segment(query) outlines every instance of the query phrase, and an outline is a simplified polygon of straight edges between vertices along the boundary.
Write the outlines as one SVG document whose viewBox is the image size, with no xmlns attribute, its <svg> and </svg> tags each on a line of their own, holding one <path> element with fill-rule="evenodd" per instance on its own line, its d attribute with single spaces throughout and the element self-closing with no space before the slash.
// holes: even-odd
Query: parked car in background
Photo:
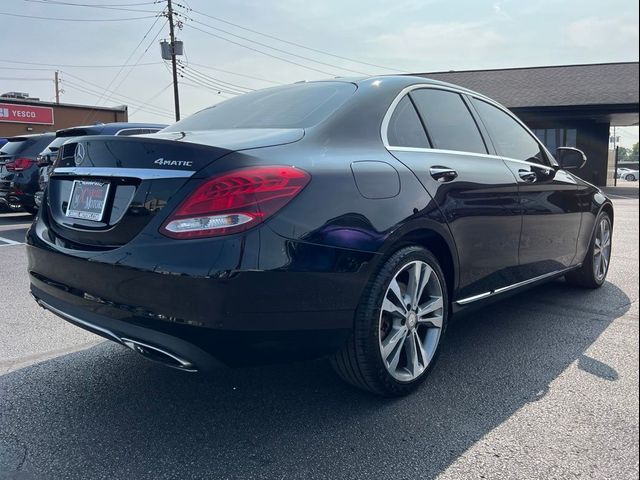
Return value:
<svg viewBox="0 0 640 480">
<path fill-rule="evenodd" d="M 0 148 L 0 208 L 5 210 L 16 211 L 23 209 L 32 214 L 36 213 L 35 195 L 38 190 L 39 168 L 37 161 L 37 156 L 55 137 L 55 133 L 46 133 L 30 135 L 18 136 L 9 138 L 7 143 Z"/>
<path fill-rule="evenodd" d="M 618 168 L 617 172 L 617 176 L 619 179 L 623 179 L 629 181 L 638 181 L 639 177 L 639 172 L 636 168 L 636 170 L 629 168 Z"/>
<path fill-rule="evenodd" d="M 115 122 L 110 123 L 76 127 L 58 130 L 55 135 L 55 139 L 38 155 L 38 161 L 40 168 L 38 183 L 38 188 L 35 194 L 35 203 L 38 208 L 41 203 L 44 190 L 47 184 L 50 171 L 55 160 L 57 159 L 60 148 L 66 143 L 75 138 L 90 135 L 105 135 L 128 136 L 154 133 L 168 126 L 162 124 L 142 123 Z"/>
<path fill-rule="evenodd" d="M 569 284 L 594 289 L 604 285 L 609 265 L 614 216 L 612 203 L 601 190 L 570 173 L 583 167 L 587 157 L 576 148 L 558 148 L 555 157 L 512 112 L 485 96 L 457 86 L 412 76 L 384 76 L 353 81 L 331 80 L 289 85 L 248 93 L 207 108 L 155 134 L 128 138 L 111 136 L 74 139 L 75 155 L 54 168 L 39 215 L 27 234 L 28 269 L 33 296 L 39 304 L 73 324 L 121 344 L 153 360 L 184 371 L 206 370 L 218 364 L 241 365 L 329 356 L 338 375 L 355 386 L 384 396 L 405 395 L 419 386 L 434 367 L 450 316 L 564 275 Z"/>
</svg>

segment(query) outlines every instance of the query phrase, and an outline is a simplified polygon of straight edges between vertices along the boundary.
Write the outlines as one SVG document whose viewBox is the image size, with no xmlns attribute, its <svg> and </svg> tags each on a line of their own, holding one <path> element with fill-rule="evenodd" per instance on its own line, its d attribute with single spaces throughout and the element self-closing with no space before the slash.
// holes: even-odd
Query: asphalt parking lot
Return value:
<svg viewBox="0 0 640 480">
<path fill-rule="evenodd" d="M 155 365 L 129 351 L 69 325 L 37 307 L 28 294 L 24 246 L 20 245 L 30 217 L 18 214 L 0 215 L 0 478 L 65 479 L 69 478 L 230 479 L 565 479 L 569 478 L 638 479 L 638 319 L 638 187 L 613 191 L 616 213 L 613 258 L 607 284 L 597 292 L 573 289 L 560 280 L 511 298 L 452 325 L 438 366 L 419 393 L 403 399 L 384 400 L 361 393 L 340 382 L 324 361 L 246 369 L 221 370 L 210 376 L 187 374 Z"/>
</svg>

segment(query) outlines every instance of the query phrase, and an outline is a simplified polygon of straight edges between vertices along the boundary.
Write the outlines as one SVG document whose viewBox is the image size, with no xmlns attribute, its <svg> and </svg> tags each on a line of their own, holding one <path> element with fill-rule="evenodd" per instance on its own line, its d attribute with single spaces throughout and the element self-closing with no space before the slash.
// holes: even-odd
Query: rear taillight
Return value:
<svg viewBox="0 0 640 480">
<path fill-rule="evenodd" d="M 290 202 L 309 182 L 311 175 L 299 169 L 287 166 L 266 166 L 264 167 L 252 167 L 229 172 L 207 180 L 185 199 L 163 224 L 159 232 L 171 238 L 186 239 L 226 235 L 247 230 L 264 221 Z"/>
<path fill-rule="evenodd" d="M 36 162 L 32 159 L 28 158 L 24 158 L 20 157 L 10 162 L 5 164 L 5 167 L 7 171 L 15 172 L 19 172 L 28 169 Z"/>
</svg>

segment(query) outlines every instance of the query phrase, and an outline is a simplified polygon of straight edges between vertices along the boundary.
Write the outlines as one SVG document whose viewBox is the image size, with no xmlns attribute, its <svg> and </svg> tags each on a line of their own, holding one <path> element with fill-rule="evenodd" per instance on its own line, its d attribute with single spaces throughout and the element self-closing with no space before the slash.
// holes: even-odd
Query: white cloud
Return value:
<svg viewBox="0 0 640 480">
<path fill-rule="evenodd" d="M 635 51 L 636 58 L 638 54 L 639 29 L 638 27 L 637 18 L 602 18 L 590 17 L 577 20 L 568 25 L 567 32 L 567 41 L 569 45 L 573 47 L 593 49 L 607 49 L 614 53 L 620 53 L 613 50 L 619 48 L 629 53 Z"/>
<path fill-rule="evenodd" d="M 396 33 L 385 33 L 376 37 L 373 41 L 386 56 L 400 58 L 415 61 L 419 64 L 427 60 L 448 58 L 451 63 L 471 52 L 476 54 L 480 51 L 487 50 L 506 44 L 506 40 L 501 34 L 482 23 L 476 22 L 449 22 L 447 23 L 429 23 L 409 26 Z"/>
</svg>

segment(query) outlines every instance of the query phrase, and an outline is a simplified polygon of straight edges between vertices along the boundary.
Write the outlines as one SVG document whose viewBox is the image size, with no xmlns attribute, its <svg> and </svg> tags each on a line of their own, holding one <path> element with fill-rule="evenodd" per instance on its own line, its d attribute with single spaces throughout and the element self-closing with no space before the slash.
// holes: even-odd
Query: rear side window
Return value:
<svg viewBox="0 0 640 480">
<path fill-rule="evenodd" d="M 238 96 L 196 113 L 166 128 L 166 132 L 194 131 L 216 129 L 255 128 L 306 128 L 317 124 L 334 112 L 353 95 L 357 88 L 352 82 L 320 82 L 304 83 L 266 89 Z"/>
<path fill-rule="evenodd" d="M 397 105 L 390 119 L 387 131 L 387 139 L 390 146 L 421 148 L 429 148 L 429 142 L 419 117 L 411 101 L 408 96 L 404 96 Z"/>
<path fill-rule="evenodd" d="M 423 120 L 434 148 L 486 154 L 487 150 L 479 130 L 467 106 L 460 95 L 456 93 L 437 89 L 417 89 L 410 93 Z"/>
<path fill-rule="evenodd" d="M 12 155 L 20 155 L 28 157 L 35 157 L 54 139 L 54 135 L 43 135 L 41 136 L 27 137 L 23 140 L 15 141 L 11 141 L 4 145 L 0 150 L 1 154 Z"/>
<path fill-rule="evenodd" d="M 486 102 L 474 98 L 472 101 L 490 134 L 498 154 L 504 157 L 524 161 L 548 165 L 548 161 L 546 155 L 542 150 L 540 145 L 530 133 L 512 117 L 500 109 Z"/>
<path fill-rule="evenodd" d="M 143 134 L 148 132 L 144 129 L 134 128 L 130 128 L 132 129 L 125 129 L 120 131 L 116 133 L 116 135 L 121 136 L 129 136 Z"/>
</svg>

